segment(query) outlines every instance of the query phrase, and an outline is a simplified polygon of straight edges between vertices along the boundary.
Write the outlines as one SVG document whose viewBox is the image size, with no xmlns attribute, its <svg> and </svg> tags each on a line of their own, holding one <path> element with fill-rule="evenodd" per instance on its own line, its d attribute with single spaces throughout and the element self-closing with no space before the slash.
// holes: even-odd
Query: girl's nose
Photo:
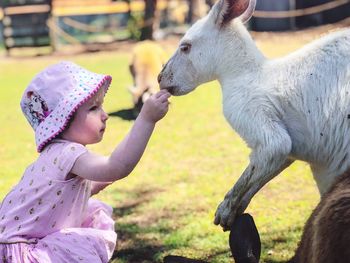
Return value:
<svg viewBox="0 0 350 263">
<path fill-rule="evenodd" d="M 103 121 L 107 121 L 109 117 L 109 116 L 104 110 L 102 116 Z"/>
</svg>

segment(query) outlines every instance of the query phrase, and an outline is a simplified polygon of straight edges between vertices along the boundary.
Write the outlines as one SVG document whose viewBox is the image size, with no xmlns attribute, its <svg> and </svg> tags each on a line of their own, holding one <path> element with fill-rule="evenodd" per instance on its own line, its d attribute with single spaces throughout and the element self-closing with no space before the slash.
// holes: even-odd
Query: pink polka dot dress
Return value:
<svg viewBox="0 0 350 263">
<path fill-rule="evenodd" d="M 55 140 L 42 151 L 37 160 L 27 168 L 21 180 L 3 200 L 0 210 L 0 262 L 12 263 L 55 262 L 65 262 L 69 263 L 78 262 L 94 263 L 101 262 L 108 262 L 112 255 L 116 245 L 117 236 L 114 230 L 114 222 L 112 218 L 112 208 L 101 202 L 90 198 L 91 192 L 91 181 L 78 177 L 66 179 L 76 159 L 87 150 L 83 145 L 63 140 Z"/>
</svg>

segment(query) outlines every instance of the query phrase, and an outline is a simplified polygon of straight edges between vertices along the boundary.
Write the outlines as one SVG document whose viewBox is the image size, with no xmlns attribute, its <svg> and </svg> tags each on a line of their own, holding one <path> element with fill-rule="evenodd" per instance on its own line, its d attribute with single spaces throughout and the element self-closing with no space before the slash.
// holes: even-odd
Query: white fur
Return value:
<svg viewBox="0 0 350 263">
<path fill-rule="evenodd" d="M 190 28 L 181 41 L 179 48 L 164 68 L 159 77 L 161 88 L 169 89 L 174 95 L 183 95 L 193 90 L 202 83 L 218 79 L 222 87 L 224 115 L 229 123 L 247 143 L 252 150 L 250 157 L 250 164 L 219 206 L 216 215 L 215 223 L 227 228 L 238 214 L 243 212 L 256 192 L 269 181 L 296 160 L 302 160 L 309 163 L 321 195 L 329 188 L 337 175 L 341 175 L 350 165 L 350 29 L 330 34 L 285 57 L 272 60 L 266 59 L 256 47 L 251 36 L 237 17 L 223 26 L 220 20 L 228 1 L 221 0 L 216 4 L 208 15 Z M 191 44 L 191 50 L 187 53 L 180 50 L 182 46 Z"/>
</svg>

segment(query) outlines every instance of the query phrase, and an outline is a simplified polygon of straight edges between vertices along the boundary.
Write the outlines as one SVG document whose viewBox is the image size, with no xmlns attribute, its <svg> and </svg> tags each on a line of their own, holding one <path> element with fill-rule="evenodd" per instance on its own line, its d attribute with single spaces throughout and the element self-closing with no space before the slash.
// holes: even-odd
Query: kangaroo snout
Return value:
<svg viewBox="0 0 350 263">
<path fill-rule="evenodd" d="M 162 75 L 163 69 L 158 75 L 157 79 L 159 84 L 161 83 L 162 77 Z"/>
</svg>

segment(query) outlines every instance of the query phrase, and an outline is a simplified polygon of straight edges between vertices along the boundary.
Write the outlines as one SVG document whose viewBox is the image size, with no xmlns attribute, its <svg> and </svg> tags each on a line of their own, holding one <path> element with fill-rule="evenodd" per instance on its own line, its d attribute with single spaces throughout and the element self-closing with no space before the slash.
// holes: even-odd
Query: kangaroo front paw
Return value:
<svg viewBox="0 0 350 263">
<path fill-rule="evenodd" d="M 233 209 L 231 201 L 227 198 L 225 198 L 220 204 L 217 209 L 215 216 L 214 224 L 222 226 L 224 231 L 226 231 L 230 229 L 230 227 L 234 221 L 234 220 L 236 216 L 236 209 Z"/>
</svg>

